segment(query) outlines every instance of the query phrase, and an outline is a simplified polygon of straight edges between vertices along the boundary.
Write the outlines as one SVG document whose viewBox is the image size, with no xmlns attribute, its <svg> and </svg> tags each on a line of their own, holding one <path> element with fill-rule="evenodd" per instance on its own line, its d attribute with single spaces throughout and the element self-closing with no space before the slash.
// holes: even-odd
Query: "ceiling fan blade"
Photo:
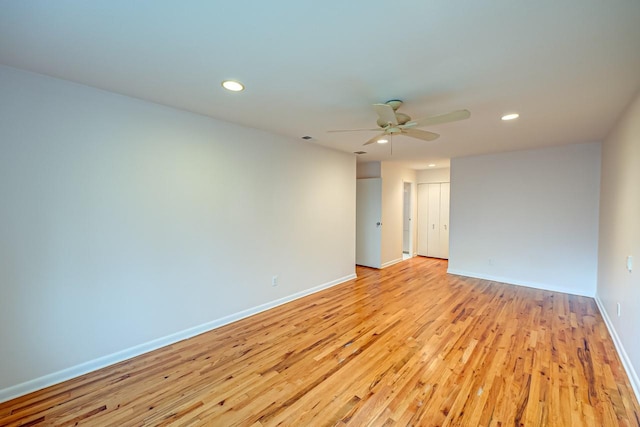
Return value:
<svg viewBox="0 0 640 427">
<path fill-rule="evenodd" d="M 380 121 L 386 124 L 390 124 L 394 126 L 398 125 L 397 119 L 395 113 L 393 109 L 390 105 L 386 104 L 373 104 L 374 109 L 379 117 Z"/>
<path fill-rule="evenodd" d="M 341 132 L 345 132 L 364 131 L 380 131 L 380 128 L 371 129 L 371 128 L 369 129 L 348 129 L 332 130 L 326 131 L 330 133 Z"/>
<path fill-rule="evenodd" d="M 402 134 L 408 136 L 426 141 L 432 141 L 438 138 L 440 135 L 435 133 L 423 130 L 417 129 L 403 129 Z"/>
<path fill-rule="evenodd" d="M 435 116 L 429 117 L 422 119 L 408 122 L 404 126 L 408 128 L 412 127 L 421 126 L 428 126 L 446 123 L 466 119 L 470 117 L 470 111 L 466 110 L 459 110 L 452 112 Z"/>
<path fill-rule="evenodd" d="M 378 135 L 370 139 L 362 145 L 364 146 L 377 142 L 380 138 L 386 135 L 385 133 L 381 133 L 383 134 L 378 134 Z"/>
</svg>

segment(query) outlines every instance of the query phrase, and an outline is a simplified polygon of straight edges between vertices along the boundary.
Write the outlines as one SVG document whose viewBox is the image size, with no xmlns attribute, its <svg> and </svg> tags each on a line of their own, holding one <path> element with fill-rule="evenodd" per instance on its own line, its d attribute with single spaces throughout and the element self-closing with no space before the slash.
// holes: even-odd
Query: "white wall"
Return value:
<svg viewBox="0 0 640 427">
<path fill-rule="evenodd" d="M 212 326 L 309 291 L 354 277 L 355 249 L 355 157 L 294 140 L 71 83 L 0 66 L 0 362 L 0 400 L 149 349 L 177 337 Z M 271 287 L 272 275 L 279 275 L 279 286 Z"/>
<path fill-rule="evenodd" d="M 357 162 L 357 168 L 356 175 L 358 179 L 375 178 L 381 178 L 381 162 L 377 161 L 372 162 Z"/>
<path fill-rule="evenodd" d="M 638 95 L 604 143 L 602 149 L 602 176 L 600 198 L 600 230 L 599 239 L 597 300 L 613 336 L 637 395 L 640 400 L 640 381 L 637 376 L 640 371 L 640 342 L 638 338 L 640 331 L 640 95 Z M 626 258 L 630 255 L 634 256 L 634 269 L 630 273 L 626 267 Z M 621 317 L 617 316 L 617 302 L 621 303 Z"/>
<path fill-rule="evenodd" d="M 439 168 L 437 169 L 430 169 L 420 170 L 416 171 L 417 181 L 419 183 L 435 183 L 450 182 L 450 168 Z"/>
<path fill-rule="evenodd" d="M 382 162 L 381 166 L 382 186 L 382 240 L 381 251 L 382 267 L 389 266 L 402 260 L 403 244 L 403 204 L 404 182 L 409 182 L 413 183 L 412 190 L 412 218 L 416 218 L 416 174 L 415 170 L 404 167 L 399 164 L 388 162 Z M 416 232 L 416 228 L 414 223 L 413 230 L 413 239 L 414 245 L 413 252 L 415 252 Z"/>
<path fill-rule="evenodd" d="M 582 295 L 595 296 L 597 264 L 600 143 L 591 143 L 453 159 L 451 167 L 451 226 L 449 272 L 458 274 Z"/>
</svg>

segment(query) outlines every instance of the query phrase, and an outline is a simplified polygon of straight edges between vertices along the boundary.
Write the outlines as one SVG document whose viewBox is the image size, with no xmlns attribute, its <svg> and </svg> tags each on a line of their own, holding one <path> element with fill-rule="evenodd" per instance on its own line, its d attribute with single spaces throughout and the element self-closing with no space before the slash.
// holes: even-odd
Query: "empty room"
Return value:
<svg viewBox="0 0 640 427">
<path fill-rule="evenodd" d="M 447 1 L 151 1 L 7 0 L 0 3 L 0 426 L 640 426 L 640 2 L 635 0 Z"/>
</svg>

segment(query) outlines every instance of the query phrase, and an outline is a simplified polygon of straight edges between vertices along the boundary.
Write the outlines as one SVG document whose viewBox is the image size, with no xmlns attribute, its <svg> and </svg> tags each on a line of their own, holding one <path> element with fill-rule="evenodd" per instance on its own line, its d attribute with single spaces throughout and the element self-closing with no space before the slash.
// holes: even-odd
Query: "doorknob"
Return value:
<svg viewBox="0 0 640 427">
<path fill-rule="evenodd" d="M 383 224 L 381 222 L 377 222 L 376 225 L 378 227 L 379 227 Z"/>
<path fill-rule="evenodd" d="M 447 226 L 445 223 L 444 228 L 446 230 L 447 230 Z"/>
</svg>

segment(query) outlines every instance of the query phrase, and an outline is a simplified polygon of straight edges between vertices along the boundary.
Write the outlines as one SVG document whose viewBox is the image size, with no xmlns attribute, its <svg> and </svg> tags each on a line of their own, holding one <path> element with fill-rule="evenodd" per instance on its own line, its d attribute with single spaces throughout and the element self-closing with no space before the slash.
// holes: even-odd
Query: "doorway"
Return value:
<svg viewBox="0 0 640 427">
<path fill-rule="evenodd" d="M 403 252 L 402 256 L 403 260 L 413 257 L 412 238 L 412 220 L 411 215 L 412 183 L 408 182 L 403 182 L 403 229 L 402 233 L 403 239 Z"/>
<path fill-rule="evenodd" d="M 382 216 L 382 182 L 381 178 L 368 178 L 366 179 L 357 179 L 356 186 L 356 264 L 358 265 L 376 268 L 381 268 L 381 230 L 382 224 L 381 220 Z"/>
</svg>

